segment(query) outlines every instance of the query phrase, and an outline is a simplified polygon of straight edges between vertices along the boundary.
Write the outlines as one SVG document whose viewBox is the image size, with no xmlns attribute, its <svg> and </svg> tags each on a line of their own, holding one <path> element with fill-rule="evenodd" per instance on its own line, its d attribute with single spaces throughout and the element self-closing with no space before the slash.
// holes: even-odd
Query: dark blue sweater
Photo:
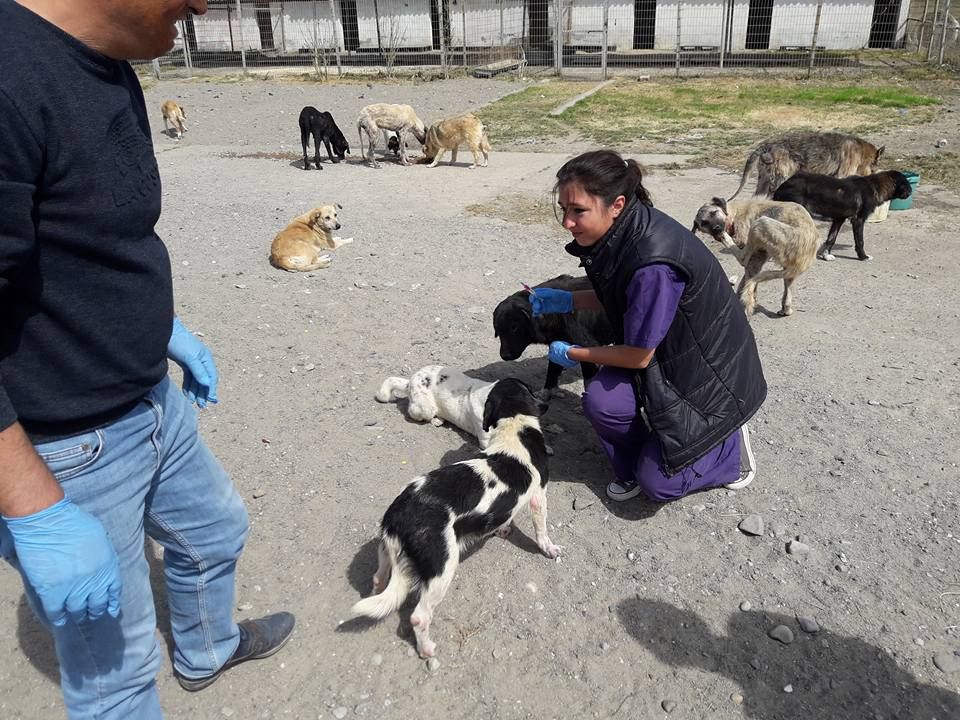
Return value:
<svg viewBox="0 0 960 720">
<path fill-rule="evenodd" d="M 161 211 L 161 188 L 141 87 L 129 64 L 104 57 L 11 0 L 0 0 L 0 173 L 0 431 L 17 420 L 34 436 L 61 436 L 85 430 L 115 419 L 132 407 L 167 373 L 166 349 L 173 319 L 172 286 L 168 252 L 153 229 Z"/>
</svg>

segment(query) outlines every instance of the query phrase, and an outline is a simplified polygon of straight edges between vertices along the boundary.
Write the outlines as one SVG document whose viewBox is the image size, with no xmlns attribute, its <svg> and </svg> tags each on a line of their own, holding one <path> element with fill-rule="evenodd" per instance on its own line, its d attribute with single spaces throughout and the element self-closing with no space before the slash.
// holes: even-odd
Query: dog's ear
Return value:
<svg viewBox="0 0 960 720">
<path fill-rule="evenodd" d="M 725 199 L 717 197 L 713 197 L 711 202 L 718 207 L 725 213 L 727 212 L 727 203 Z"/>
<path fill-rule="evenodd" d="M 497 423 L 495 419 L 498 415 L 499 405 L 498 395 L 492 392 L 488 397 L 484 405 L 482 427 L 485 432 L 490 430 L 491 427 Z"/>
</svg>

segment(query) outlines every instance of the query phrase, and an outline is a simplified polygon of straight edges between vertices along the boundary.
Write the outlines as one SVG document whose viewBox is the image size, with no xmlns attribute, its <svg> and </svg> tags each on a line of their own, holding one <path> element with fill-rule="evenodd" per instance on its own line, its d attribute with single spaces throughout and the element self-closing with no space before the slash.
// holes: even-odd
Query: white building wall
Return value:
<svg viewBox="0 0 960 720">
<path fill-rule="evenodd" d="M 467 47 L 487 47 L 501 44 L 501 32 L 505 43 L 521 36 L 526 25 L 523 0 L 449 0 L 452 46 L 463 46 L 465 13 Z M 275 48 L 293 52 L 344 43 L 342 29 L 334 17 L 336 0 L 316 3 L 316 17 L 312 2 L 284 2 L 282 23 L 279 2 L 271 6 Z M 824 0 L 817 43 L 830 49 L 858 49 L 868 45 L 874 0 Z M 229 17 L 225 8 L 211 8 L 205 16 L 194 19 L 198 44 L 205 50 L 260 50 L 260 37 L 253 6 L 244 5 L 242 25 L 232 8 Z M 430 0 L 378 0 L 381 39 L 389 45 L 392 25 L 397 48 L 432 47 L 433 40 L 430 19 Z M 815 0 L 775 0 L 769 45 L 772 50 L 784 45 L 810 45 L 817 7 Z M 719 46 L 722 41 L 724 4 L 720 0 L 680 3 L 680 45 Z M 578 46 L 600 46 L 602 40 L 603 0 L 564 0 L 563 43 Z M 634 5 L 632 1 L 611 0 L 608 12 L 608 46 L 622 51 L 633 48 Z M 657 3 L 654 48 L 666 52 L 677 47 L 677 0 L 664 0 Z M 357 0 L 360 48 L 377 48 L 377 24 L 373 0 Z M 732 27 L 732 51 L 744 51 L 750 0 L 735 0 Z M 897 39 L 902 39 L 909 10 L 909 0 L 901 1 Z M 553 2 L 550 3 L 550 28 L 553 33 Z M 182 48 L 182 37 L 176 43 Z"/>
</svg>

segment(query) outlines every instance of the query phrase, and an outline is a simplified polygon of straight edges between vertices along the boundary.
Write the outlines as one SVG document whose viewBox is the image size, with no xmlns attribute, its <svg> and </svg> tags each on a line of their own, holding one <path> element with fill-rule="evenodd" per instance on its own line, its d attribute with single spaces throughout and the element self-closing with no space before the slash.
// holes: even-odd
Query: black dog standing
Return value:
<svg viewBox="0 0 960 720">
<path fill-rule="evenodd" d="M 349 144 L 330 113 L 326 111 L 320 111 L 311 106 L 305 106 L 301 111 L 299 118 L 299 124 L 303 149 L 304 169 L 309 171 L 308 146 L 309 138 L 312 134 L 315 152 L 314 162 L 318 170 L 322 168 L 320 164 L 320 143 L 323 142 L 331 162 L 336 163 L 344 159 L 346 154 L 350 152 Z"/>
</svg>

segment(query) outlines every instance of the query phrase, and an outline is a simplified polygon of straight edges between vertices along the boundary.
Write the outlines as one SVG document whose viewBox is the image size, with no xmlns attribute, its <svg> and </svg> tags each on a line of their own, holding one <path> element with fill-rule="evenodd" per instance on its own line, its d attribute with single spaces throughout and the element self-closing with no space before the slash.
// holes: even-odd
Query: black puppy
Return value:
<svg viewBox="0 0 960 720">
<path fill-rule="evenodd" d="M 387 144 L 388 151 L 393 152 L 395 157 L 399 157 L 400 153 L 400 133 L 395 133 L 394 135 L 389 137 Z M 404 147 L 407 147 L 406 143 L 404 143 Z"/>
<path fill-rule="evenodd" d="M 304 169 L 309 171 L 308 148 L 309 136 L 313 137 L 315 153 L 314 161 L 318 170 L 322 169 L 320 162 L 320 142 L 323 142 L 331 162 L 337 163 L 345 157 L 350 151 L 349 145 L 345 137 L 336 124 L 331 114 L 325 111 L 322 112 L 311 106 L 306 106 L 300 111 L 299 122 L 304 161 Z M 331 142 L 333 147 L 331 151 Z"/>
<path fill-rule="evenodd" d="M 522 290 L 506 298 L 498 304 L 493 313 L 494 335 L 500 339 L 500 355 L 503 360 L 510 361 L 519 358 L 530 344 L 549 344 L 557 339 L 583 346 L 599 346 L 611 344 L 615 341 L 614 333 L 604 311 L 575 310 L 569 314 L 547 314 L 537 317 L 533 317 L 528 291 Z M 584 276 L 576 277 L 562 275 L 538 284 L 536 288 L 552 288 L 573 291 L 593 289 L 589 279 Z M 549 362 L 545 386 L 539 394 L 547 399 L 556 386 L 563 370 L 562 366 Z M 581 370 L 584 380 L 589 380 L 598 370 L 592 363 L 581 363 Z"/>
<path fill-rule="evenodd" d="M 864 224 L 868 216 L 880 205 L 894 198 L 907 199 L 912 191 L 910 183 L 902 173 L 895 171 L 886 171 L 867 176 L 852 176 L 840 179 L 824 175 L 799 172 L 784 182 L 774 193 L 773 200 L 795 202 L 807 209 L 813 217 L 832 221 L 825 243 L 816 254 L 818 258 L 830 261 L 835 259 L 832 250 L 841 226 L 848 218 L 852 225 L 856 252 L 859 260 L 867 260 L 871 257 L 865 253 L 863 231 Z"/>
<path fill-rule="evenodd" d="M 506 537 L 516 516 L 526 507 L 531 511 L 538 549 L 549 558 L 558 558 L 562 549 L 551 542 L 547 529 L 547 503 L 545 491 L 548 480 L 547 452 L 538 417 L 546 411 L 546 404 L 535 399 L 524 382 L 509 377 L 494 384 L 484 405 L 483 428 L 490 431 L 491 442 L 479 457 L 439 468 L 412 480 L 389 506 L 381 521 L 378 568 L 373 579 L 374 594 L 352 606 L 352 615 L 382 618 L 400 608 L 410 591 L 419 589 L 420 599 L 410 618 L 421 658 L 435 655 L 435 645 L 429 633 L 433 615 L 454 577 L 462 552 L 477 540 L 494 533 Z"/>
</svg>

